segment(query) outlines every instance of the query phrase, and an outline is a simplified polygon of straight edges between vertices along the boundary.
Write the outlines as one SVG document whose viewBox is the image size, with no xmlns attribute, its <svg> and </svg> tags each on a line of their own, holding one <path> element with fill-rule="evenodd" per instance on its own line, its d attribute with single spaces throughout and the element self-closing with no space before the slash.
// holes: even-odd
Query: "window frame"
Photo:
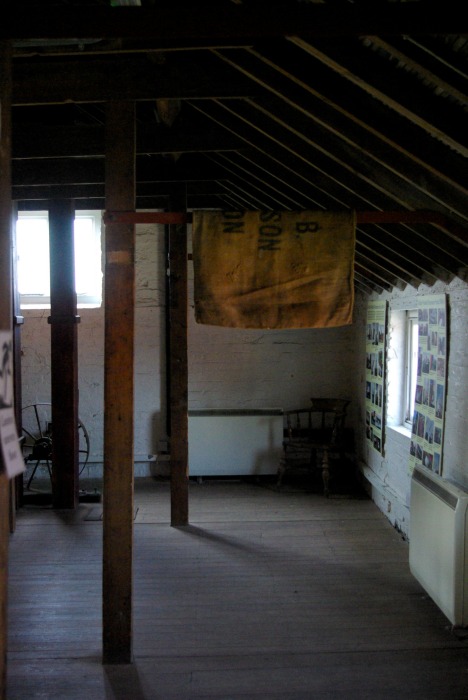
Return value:
<svg viewBox="0 0 468 700">
<path fill-rule="evenodd" d="M 75 219 L 92 218 L 94 222 L 95 251 L 97 256 L 99 250 L 99 263 L 96 267 L 96 292 L 91 294 L 77 292 L 77 308 L 99 308 L 102 306 L 103 296 L 102 288 L 103 284 L 102 247 L 103 243 L 102 228 L 102 210 L 77 210 L 75 213 Z M 25 293 L 18 290 L 18 294 L 20 302 L 20 308 L 25 310 L 38 309 L 50 309 L 50 280 L 48 281 L 49 294 L 38 293 Z M 18 219 L 45 219 L 48 221 L 48 210 L 36 210 L 34 211 L 22 211 L 18 212 Z M 19 280 L 18 270 L 21 264 L 18 251 L 18 231 L 16 234 L 16 276 Z M 78 276 L 77 271 L 75 266 L 75 280 Z M 75 254 L 75 265 L 79 256 Z M 98 284 L 97 278 L 100 274 L 100 280 Z"/>
</svg>

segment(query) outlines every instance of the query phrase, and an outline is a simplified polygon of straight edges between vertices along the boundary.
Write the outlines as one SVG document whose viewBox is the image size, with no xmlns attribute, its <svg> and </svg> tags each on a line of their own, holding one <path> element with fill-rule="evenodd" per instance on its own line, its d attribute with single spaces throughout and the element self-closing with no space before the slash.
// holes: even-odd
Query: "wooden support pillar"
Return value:
<svg viewBox="0 0 468 700">
<path fill-rule="evenodd" d="M 21 331 L 24 321 L 21 310 L 19 290 L 18 291 L 17 257 L 16 222 L 18 217 L 17 206 L 15 202 L 12 208 L 12 212 L 14 223 L 12 226 L 12 273 L 13 281 L 12 285 L 13 305 L 12 311 L 13 315 L 14 382 L 15 417 L 19 435 L 21 435 L 21 426 L 22 420 L 21 416 L 22 402 L 21 342 Z M 23 505 L 23 473 L 15 478 L 14 494 L 15 510 Z M 12 515 L 10 528 L 13 532 L 16 526 L 16 517 Z"/>
<path fill-rule="evenodd" d="M 105 267 L 105 361 L 104 414 L 103 569 L 103 663 L 130 663 L 132 659 L 132 573 L 134 508 L 133 504 L 134 416 L 134 322 L 135 287 L 134 278 L 135 228 L 133 224 L 110 224 L 106 226 Z M 106 113 L 106 207 L 113 210 L 135 209 L 135 113 L 134 102 L 108 102 Z"/>
<path fill-rule="evenodd" d="M 169 256 L 170 278 L 169 286 L 170 292 L 169 304 L 170 308 L 170 383 L 171 391 L 170 398 L 171 452 L 171 526 L 183 526 L 188 524 L 189 516 L 188 491 L 189 478 L 188 467 L 188 387 L 187 294 L 187 228 L 185 223 L 169 225 Z M 185 186 L 183 191 L 177 193 L 171 198 L 170 206 L 173 211 L 185 211 L 186 205 Z"/>
<path fill-rule="evenodd" d="M 11 90 L 12 86 L 11 69 L 11 42 L 0 42 L 0 330 L 12 330 L 11 238 L 12 222 L 11 181 Z M 3 469 L 2 458 L 0 455 L 0 700 L 6 699 L 7 608 L 8 566 L 8 547 L 10 530 L 9 515 L 11 504 L 9 483 Z"/>
<path fill-rule="evenodd" d="M 52 421 L 53 438 L 52 443 L 52 500 L 54 508 L 73 509 L 79 504 L 79 454 L 78 419 L 78 378 L 77 325 L 79 321 L 75 289 L 74 242 L 74 209 L 73 202 L 69 200 L 56 200 L 49 203 L 50 279 L 51 314 L 49 320 L 51 327 L 51 375 Z"/>
</svg>

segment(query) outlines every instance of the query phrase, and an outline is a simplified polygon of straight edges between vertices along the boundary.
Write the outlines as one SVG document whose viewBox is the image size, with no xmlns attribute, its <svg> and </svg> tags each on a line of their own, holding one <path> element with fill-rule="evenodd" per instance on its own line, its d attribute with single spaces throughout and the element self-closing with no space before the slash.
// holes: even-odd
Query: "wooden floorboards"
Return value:
<svg viewBox="0 0 468 700">
<path fill-rule="evenodd" d="M 164 481 L 137 479 L 135 490 L 134 664 L 130 666 L 103 666 L 101 620 L 102 525 L 98 504 L 81 504 L 75 513 L 29 505 L 18 512 L 16 532 L 11 536 L 9 589 L 8 700 L 104 700 L 301 699 L 464 700 L 468 699 L 468 638 L 450 629 L 450 624 L 411 575 L 408 568 L 408 544 L 368 498 L 356 494 L 327 499 L 287 483 L 279 492 L 269 482 L 207 481 L 190 483 L 190 526 L 170 527 L 170 486 Z"/>
</svg>

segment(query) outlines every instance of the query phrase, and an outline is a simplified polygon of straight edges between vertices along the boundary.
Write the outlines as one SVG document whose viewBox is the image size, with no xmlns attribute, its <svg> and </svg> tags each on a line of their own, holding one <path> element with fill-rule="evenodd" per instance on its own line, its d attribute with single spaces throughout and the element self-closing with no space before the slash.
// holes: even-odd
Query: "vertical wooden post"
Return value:
<svg viewBox="0 0 468 700">
<path fill-rule="evenodd" d="M 170 399 L 171 431 L 171 526 L 183 526 L 188 524 L 189 516 L 188 491 L 189 478 L 188 467 L 188 374 L 187 305 L 187 236 L 186 224 L 170 225 L 169 234 L 170 294 L 170 377 L 171 395 Z M 185 211 L 186 207 L 185 187 L 183 193 L 179 192 L 171 198 L 170 206 L 173 211 Z"/>
<path fill-rule="evenodd" d="M 0 42 L 0 233 L 0 329 L 7 330 L 12 329 L 11 266 L 11 236 L 12 214 L 11 189 L 11 42 Z M 9 494 L 9 483 L 3 471 L 2 457 L 0 455 L 0 699 L 4 700 L 6 696 L 7 607 L 8 565 L 9 518 L 10 499 Z"/>
<path fill-rule="evenodd" d="M 170 261 L 169 257 L 170 243 L 170 226 L 165 224 L 164 231 L 164 253 L 165 263 L 164 267 L 165 279 L 165 301 L 166 299 L 165 310 L 164 326 L 165 334 L 165 398 L 166 420 L 166 433 L 170 443 L 171 433 L 171 373 L 170 360 L 171 356 L 170 307 Z"/>
<path fill-rule="evenodd" d="M 12 208 L 13 223 L 12 228 L 12 273 L 13 281 L 12 285 L 13 305 L 12 311 L 13 315 L 14 380 L 15 417 L 19 435 L 21 435 L 21 428 L 22 420 L 21 416 L 22 400 L 21 351 L 21 330 L 24 322 L 24 318 L 21 313 L 20 298 L 18 287 L 17 259 L 16 223 L 18 216 L 17 206 L 14 202 Z M 23 473 L 15 478 L 15 508 L 17 509 L 23 505 Z M 14 531 L 16 524 L 16 516 L 12 515 L 10 529 Z"/>
<path fill-rule="evenodd" d="M 104 479 L 103 498 L 104 509 L 103 574 L 103 663 L 130 663 L 132 659 L 132 607 L 133 507 L 134 413 L 133 397 L 134 389 L 134 314 L 135 292 L 134 274 L 135 228 L 133 224 L 108 224 L 106 228 L 105 293 Z M 106 209 L 113 211 L 135 209 L 135 108 L 132 102 L 110 102 L 107 106 L 106 133 Z"/>
<path fill-rule="evenodd" d="M 51 313 L 49 320 L 51 327 L 51 384 L 52 406 L 52 501 L 55 508 L 74 509 L 78 504 L 79 496 L 78 388 L 77 325 L 78 321 L 75 285 L 74 256 L 74 209 L 73 202 L 69 200 L 57 200 L 49 202 L 50 278 Z"/>
</svg>

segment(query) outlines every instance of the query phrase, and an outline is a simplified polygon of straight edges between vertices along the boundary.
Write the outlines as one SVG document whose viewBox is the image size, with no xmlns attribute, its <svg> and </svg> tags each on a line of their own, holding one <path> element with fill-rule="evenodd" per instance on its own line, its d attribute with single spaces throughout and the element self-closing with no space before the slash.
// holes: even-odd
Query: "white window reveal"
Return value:
<svg viewBox="0 0 468 700">
<path fill-rule="evenodd" d="M 406 355 L 405 378 L 405 390 L 403 412 L 405 426 L 411 429 L 413 419 L 417 378 L 418 360 L 418 310 L 410 310 L 406 312 Z"/>
<path fill-rule="evenodd" d="M 412 425 L 417 377 L 418 357 L 418 310 L 414 309 L 392 309 L 390 315 L 390 334 L 388 348 L 388 394 L 387 415 L 388 425 L 395 429 L 400 430 L 410 437 Z"/>
<path fill-rule="evenodd" d="M 34 211 L 32 212 L 19 212 L 16 230 L 18 288 L 21 308 L 50 308 L 50 275 L 48 211 Z M 101 253 L 101 211 L 77 211 L 75 215 L 74 232 L 75 282 L 78 308 L 87 308 L 100 307 L 102 303 L 102 283 L 103 279 Z"/>
</svg>

